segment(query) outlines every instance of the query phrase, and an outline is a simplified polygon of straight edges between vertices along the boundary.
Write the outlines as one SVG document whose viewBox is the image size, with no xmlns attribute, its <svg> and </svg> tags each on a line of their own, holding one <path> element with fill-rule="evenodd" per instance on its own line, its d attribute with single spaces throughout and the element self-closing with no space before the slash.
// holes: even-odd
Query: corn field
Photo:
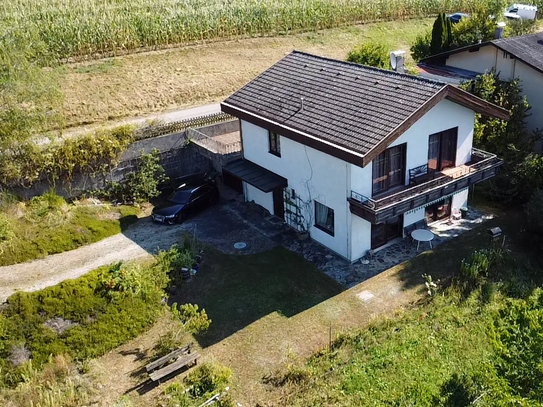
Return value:
<svg viewBox="0 0 543 407">
<path fill-rule="evenodd" d="M 23 30 L 23 34 L 36 34 L 43 39 L 52 55 L 62 58 L 92 56 L 98 54 L 113 54 L 143 47 L 156 48 L 170 44 L 185 44 L 197 41 L 245 36 L 279 35 L 294 31 L 309 31 L 356 23 L 429 16 L 444 11 L 471 11 L 478 0 L 3 0 L 0 5 L 0 31 Z"/>
</svg>

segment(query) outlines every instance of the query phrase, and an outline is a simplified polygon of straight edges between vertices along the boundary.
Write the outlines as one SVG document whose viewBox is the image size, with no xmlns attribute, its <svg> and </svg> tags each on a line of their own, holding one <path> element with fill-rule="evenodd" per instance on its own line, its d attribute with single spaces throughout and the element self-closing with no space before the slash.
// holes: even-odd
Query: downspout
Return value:
<svg viewBox="0 0 543 407">
<path fill-rule="evenodd" d="M 513 61 L 513 68 L 511 81 L 513 81 L 515 79 L 516 63 L 517 59 L 516 57 Z"/>
<path fill-rule="evenodd" d="M 346 221 L 347 237 L 347 255 L 348 259 L 352 262 L 352 248 L 350 243 L 352 240 L 352 216 L 350 212 L 350 203 L 346 200 L 346 218 L 345 223 Z M 350 198 L 351 182 L 351 164 L 345 162 L 346 168 L 346 196 Z"/>
</svg>

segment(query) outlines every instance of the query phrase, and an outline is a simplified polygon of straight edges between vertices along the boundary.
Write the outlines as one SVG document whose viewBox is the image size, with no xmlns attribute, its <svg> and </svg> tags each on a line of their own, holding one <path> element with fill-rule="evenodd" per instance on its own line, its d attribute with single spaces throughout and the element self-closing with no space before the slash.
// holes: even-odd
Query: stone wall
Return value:
<svg viewBox="0 0 543 407">
<path fill-rule="evenodd" d="M 158 150 L 160 154 L 160 161 L 165 170 L 167 177 L 176 178 L 191 174 L 208 172 L 212 169 L 217 158 L 205 153 L 201 148 L 187 142 L 186 132 L 182 132 L 141 140 L 132 143 L 122 155 L 118 165 L 109 174 L 92 176 L 87 174 L 75 174 L 72 181 L 66 182 L 59 181 L 53 186 L 47 181 L 36 182 L 31 188 L 18 188 L 13 191 L 24 198 L 28 199 L 34 196 L 40 195 L 49 190 L 53 187 L 58 194 L 67 198 L 79 196 L 86 191 L 102 189 L 107 181 L 121 181 L 126 174 L 137 170 L 137 159 L 143 154 Z M 206 126 L 198 130 L 209 136 L 224 134 L 239 130 L 239 122 L 238 120 Z"/>
</svg>

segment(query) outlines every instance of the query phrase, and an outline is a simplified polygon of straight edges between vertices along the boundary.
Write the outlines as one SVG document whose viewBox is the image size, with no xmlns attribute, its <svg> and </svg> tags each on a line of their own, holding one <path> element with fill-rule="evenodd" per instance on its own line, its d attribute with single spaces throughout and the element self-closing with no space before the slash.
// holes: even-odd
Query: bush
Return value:
<svg viewBox="0 0 543 407">
<path fill-rule="evenodd" d="M 227 393 L 228 387 L 231 381 L 232 373 L 230 369 L 219 364 L 214 364 L 206 363 L 191 371 L 187 377 L 183 381 L 184 387 L 179 383 L 173 383 L 164 389 L 164 395 L 168 406 L 181 406 L 185 407 L 194 406 L 199 406 L 210 398 L 218 394 L 221 394 L 215 405 L 222 407 L 229 407 L 234 405 L 232 399 Z M 186 385 L 187 390 L 183 389 Z"/>
<path fill-rule="evenodd" d="M 169 179 L 165 175 L 164 169 L 160 164 L 159 151 L 155 149 L 151 154 L 142 154 L 138 160 L 137 171 L 133 172 L 127 174 L 122 182 L 111 182 L 107 184 L 105 190 L 97 193 L 103 196 L 110 200 L 125 203 L 139 203 L 147 201 L 160 195 L 159 186 Z"/>
<path fill-rule="evenodd" d="M 411 57 L 417 62 L 431 55 L 430 49 L 431 37 L 431 32 L 427 32 L 426 34 L 417 36 L 415 42 L 410 49 L 411 53 Z"/>
<path fill-rule="evenodd" d="M 97 269 L 77 279 L 65 281 L 55 286 L 31 293 L 17 292 L 8 299 L 8 305 L 0 314 L 0 376 L 0 380 L 13 385 L 24 379 L 26 364 L 16 367 L 16 363 L 7 363 L 8 360 L 26 361 L 20 358 L 31 356 L 31 362 L 37 369 L 49 360 L 50 355 L 66 354 L 78 361 L 99 356 L 137 336 L 153 323 L 163 308 L 162 301 L 165 295 L 164 290 L 169 282 L 170 264 L 164 260 L 167 256 L 162 254 L 162 261 L 146 265 L 136 264 L 118 264 Z M 63 330 L 51 329 L 49 322 L 53 319 L 71 323 Z"/>
<path fill-rule="evenodd" d="M 367 42 L 350 51 L 347 57 L 347 61 L 364 65 L 387 69 L 389 66 L 389 57 L 387 48 L 383 45 L 369 42 Z"/>
</svg>

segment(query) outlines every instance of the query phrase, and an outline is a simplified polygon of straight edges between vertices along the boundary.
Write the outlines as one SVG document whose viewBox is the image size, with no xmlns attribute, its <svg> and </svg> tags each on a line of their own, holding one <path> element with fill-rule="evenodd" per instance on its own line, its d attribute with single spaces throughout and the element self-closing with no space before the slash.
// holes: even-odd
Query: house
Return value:
<svg viewBox="0 0 543 407">
<path fill-rule="evenodd" d="M 455 76 L 460 79 L 470 79 L 481 73 L 490 72 L 493 68 L 501 79 L 507 81 L 517 78 L 521 79 L 521 85 L 531 107 L 530 115 L 527 119 L 527 125 L 529 130 L 543 129 L 543 33 L 497 39 L 456 49 L 426 58 L 420 61 L 421 75 L 442 80 Z"/>
<path fill-rule="evenodd" d="M 294 51 L 285 57 L 225 100 L 220 106 L 223 111 L 239 118 L 240 123 L 243 159 L 226 164 L 223 171 L 226 180 L 231 184 L 238 183 L 247 201 L 254 201 L 298 230 L 307 231 L 313 239 L 345 258 L 354 261 L 364 256 L 369 249 L 378 248 L 403 235 L 404 228 L 424 219 L 432 221 L 449 217 L 452 210 L 466 205 L 469 186 L 494 176 L 501 162 L 496 156 L 471 148 L 475 112 L 507 119 L 507 112 L 468 93 L 445 83 Z"/>
</svg>

